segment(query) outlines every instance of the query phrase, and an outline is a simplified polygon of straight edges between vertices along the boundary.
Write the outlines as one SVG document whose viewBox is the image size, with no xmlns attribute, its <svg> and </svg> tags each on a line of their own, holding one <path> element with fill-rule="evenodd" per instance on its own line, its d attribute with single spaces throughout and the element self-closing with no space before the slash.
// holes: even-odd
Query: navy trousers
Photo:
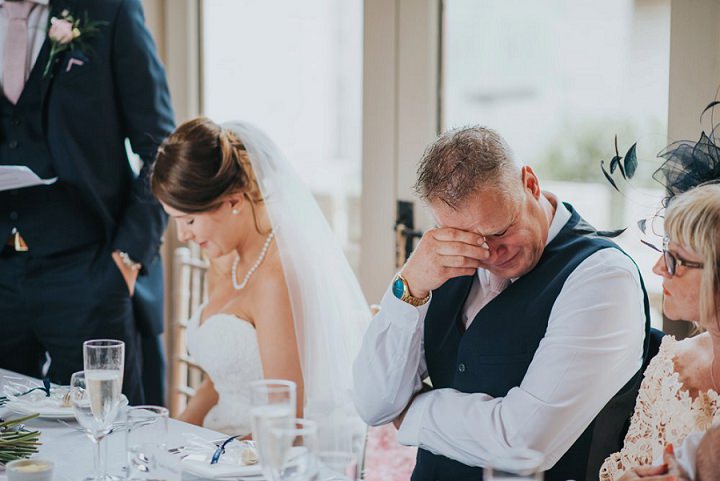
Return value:
<svg viewBox="0 0 720 481">
<path fill-rule="evenodd" d="M 150 405 L 165 406 L 166 402 L 165 396 L 166 384 L 165 375 L 166 365 L 163 344 L 163 334 L 155 335 L 141 336 L 142 364 L 142 379 L 145 402 Z"/>
<path fill-rule="evenodd" d="M 34 257 L 32 252 L 17 252 L 5 246 L 0 253 L 0 367 L 36 377 L 41 377 L 40 367 L 48 352 L 52 360 L 49 373 L 51 382 L 68 385 L 72 373 L 83 369 L 83 341 L 91 339 L 118 339 L 125 342 L 125 369 L 123 383 L 123 392 L 132 404 L 142 404 L 144 400 L 140 371 L 141 367 L 140 337 L 134 323 L 131 299 L 125 281 L 111 256 L 111 249 L 107 246 L 96 244 L 45 257 Z"/>
</svg>

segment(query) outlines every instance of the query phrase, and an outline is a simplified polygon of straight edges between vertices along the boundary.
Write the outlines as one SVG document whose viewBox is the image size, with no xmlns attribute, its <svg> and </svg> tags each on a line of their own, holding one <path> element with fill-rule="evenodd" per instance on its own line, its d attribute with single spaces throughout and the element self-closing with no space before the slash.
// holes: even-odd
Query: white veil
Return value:
<svg viewBox="0 0 720 481">
<path fill-rule="evenodd" d="M 245 122 L 228 122 L 222 127 L 232 131 L 244 145 L 255 173 L 275 235 L 292 306 L 304 383 L 304 417 L 318 422 L 320 447 L 324 450 L 356 451 L 364 437 L 366 427 L 355 411 L 352 394 L 352 365 L 359 348 L 364 330 L 370 319 L 369 309 L 358 282 L 327 222 L 311 193 L 272 140 L 256 127 Z"/>
</svg>

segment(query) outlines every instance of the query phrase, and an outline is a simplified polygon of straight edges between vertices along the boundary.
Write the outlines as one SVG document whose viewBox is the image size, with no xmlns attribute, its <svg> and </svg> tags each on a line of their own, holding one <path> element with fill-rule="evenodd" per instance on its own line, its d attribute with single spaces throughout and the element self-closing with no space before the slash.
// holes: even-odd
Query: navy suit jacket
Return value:
<svg viewBox="0 0 720 481">
<path fill-rule="evenodd" d="M 84 52 L 76 50 L 63 52 L 54 58 L 50 72 L 42 81 L 43 109 L 43 127 L 56 173 L 64 182 L 75 184 L 87 206 L 91 207 L 101 221 L 106 240 L 112 249 L 126 252 L 144 266 L 138 281 L 135 299 L 138 326 L 144 334 L 162 333 L 162 269 L 158 254 L 167 217 L 150 192 L 148 180 L 149 169 L 160 143 L 174 128 L 174 120 L 166 78 L 153 41 L 144 23 L 144 14 L 139 0 L 50 0 L 50 16 L 58 16 L 66 9 L 75 16 L 105 23 L 94 37 L 85 40 L 89 48 Z M 128 161 L 124 139 L 129 140 L 132 149 L 144 161 L 139 175 L 135 175 Z M 50 42 L 47 38 L 43 49 L 49 49 Z M 48 58 L 41 53 L 37 61 Z"/>
</svg>

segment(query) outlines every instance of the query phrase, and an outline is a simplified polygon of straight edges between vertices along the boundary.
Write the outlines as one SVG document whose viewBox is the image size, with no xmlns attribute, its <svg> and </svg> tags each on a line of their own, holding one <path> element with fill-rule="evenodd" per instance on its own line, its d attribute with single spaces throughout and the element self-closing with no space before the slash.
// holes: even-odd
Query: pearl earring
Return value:
<svg viewBox="0 0 720 481">
<path fill-rule="evenodd" d="M 235 215 L 239 214 L 239 210 L 235 208 L 233 208 L 231 212 L 232 212 L 233 215 Z"/>
</svg>

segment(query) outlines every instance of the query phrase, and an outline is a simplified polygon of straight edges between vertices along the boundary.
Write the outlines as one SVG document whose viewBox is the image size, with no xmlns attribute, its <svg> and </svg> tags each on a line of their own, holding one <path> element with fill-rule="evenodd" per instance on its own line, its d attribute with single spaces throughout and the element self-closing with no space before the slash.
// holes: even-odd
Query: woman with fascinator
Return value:
<svg viewBox="0 0 720 481">
<path fill-rule="evenodd" d="M 250 434 L 249 384 L 260 379 L 286 379 L 297 383 L 298 416 L 318 420 L 321 442 L 336 449 L 350 449 L 355 437 L 363 435 L 364 426 L 355 413 L 350 391 L 351 367 L 363 329 L 371 314 L 358 284 L 319 207 L 275 145 L 264 133 L 249 124 L 238 122 L 220 125 L 201 117 L 179 126 L 160 146 L 151 176 L 151 189 L 176 224 L 180 242 L 195 241 L 212 263 L 208 275 L 209 299 L 188 323 L 187 343 L 190 353 L 208 375 L 179 419 L 233 435 Z"/>
<path fill-rule="evenodd" d="M 708 430 L 714 422 L 720 422 L 720 292 L 720 180 L 720 148 L 715 144 L 714 137 L 703 134 L 698 142 L 681 141 L 671 145 L 659 154 L 666 160 L 654 177 L 666 185 L 668 197 L 665 201 L 664 235 L 660 256 L 652 271 L 663 278 L 663 312 L 668 319 L 695 321 L 703 333 L 680 341 L 669 335 L 663 338 L 658 354 L 649 363 L 637 398 L 635 410 L 621 451 L 608 457 L 601 468 L 600 481 L 630 481 L 661 473 L 641 466 L 662 462 L 664 450 L 672 451 L 672 445 L 678 446 L 693 432 Z M 670 479 L 663 476 L 651 479 Z"/>
</svg>

